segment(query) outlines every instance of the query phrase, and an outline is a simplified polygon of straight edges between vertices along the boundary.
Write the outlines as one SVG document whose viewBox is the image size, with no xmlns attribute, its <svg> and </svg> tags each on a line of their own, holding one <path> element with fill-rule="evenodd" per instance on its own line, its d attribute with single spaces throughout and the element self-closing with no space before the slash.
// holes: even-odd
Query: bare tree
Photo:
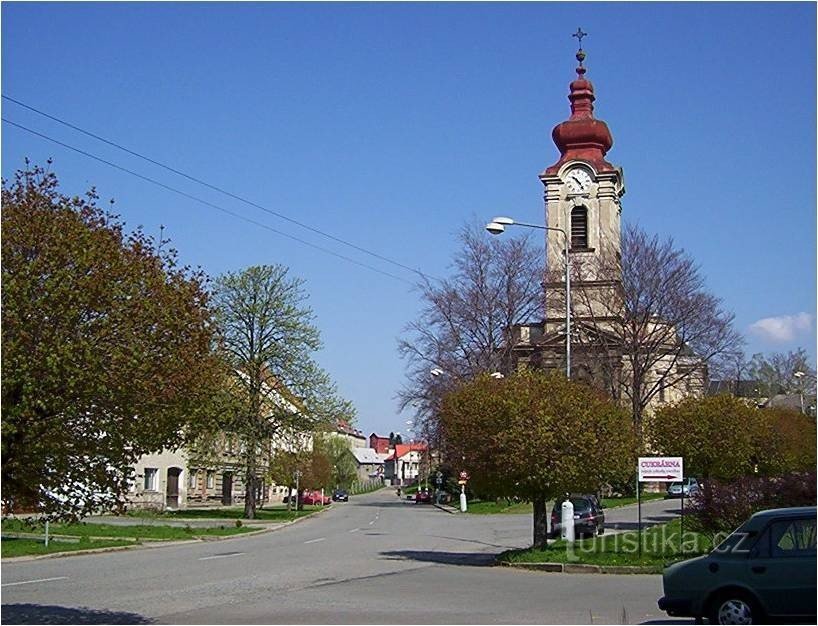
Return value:
<svg viewBox="0 0 818 626">
<path fill-rule="evenodd" d="M 669 389 L 695 392 L 707 380 L 707 367 L 720 366 L 724 360 L 734 359 L 744 340 L 733 328 L 733 314 L 725 310 L 719 298 L 708 292 L 698 266 L 684 250 L 676 248 L 672 239 L 648 235 L 637 226 L 629 225 L 623 229 L 619 256 L 615 251 L 604 251 L 592 261 L 584 263 L 572 258 L 574 313 L 577 319 L 575 335 L 572 331 L 572 342 L 577 345 L 576 368 L 586 367 L 592 376 L 613 395 L 628 403 L 639 433 L 646 408 L 656 398 L 661 399 Z"/>
<path fill-rule="evenodd" d="M 418 319 L 407 326 L 404 337 L 399 340 L 399 352 L 406 361 L 408 382 L 398 394 L 401 409 L 414 406 L 425 435 L 433 437 L 435 415 L 442 393 L 459 382 L 485 372 L 509 373 L 513 368 L 511 330 L 513 325 L 541 315 L 542 303 L 543 253 L 527 236 L 511 239 L 489 239 L 483 230 L 475 225 L 464 225 L 459 236 L 461 246 L 453 260 L 453 273 L 451 277 L 438 283 L 426 282 L 419 286 L 424 306 Z M 429 373 L 434 369 L 444 374 L 434 377 Z"/>
<path fill-rule="evenodd" d="M 810 364 L 806 351 L 802 347 L 797 350 L 785 353 L 772 353 L 766 356 L 760 353 L 754 354 L 748 365 L 748 372 L 752 378 L 758 381 L 760 388 L 767 397 L 772 396 L 778 393 L 815 395 L 815 371 Z M 796 376 L 797 371 L 801 373 Z"/>
</svg>

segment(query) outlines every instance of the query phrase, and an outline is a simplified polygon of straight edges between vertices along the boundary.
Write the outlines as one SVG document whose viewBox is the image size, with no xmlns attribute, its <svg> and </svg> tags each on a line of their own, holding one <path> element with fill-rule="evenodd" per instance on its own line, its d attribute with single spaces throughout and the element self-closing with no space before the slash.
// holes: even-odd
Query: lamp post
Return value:
<svg viewBox="0 0 818 626">
<path fill-rule="evenodd" d="M 800 370 L 794 372 L 793 375 L 798 381 L 799 393 L 801 409 L 801 412 L 808 415 L 809 413 L 806 411 L 804 403 L 804 387 L 801 381 L 802 378 L 806 377 L 807 379 L 811 378 L 815 381 L 815 376 Z"/>
<path fill-rule="evenodd" d="M 559 232 L 563 235 L 564 241 L 565 286 L 566 298 L 566 378 L 571 379 L 571 299 L 570 276 L 569 243 L 568 233 L 563 229 L 559 228 L 518 222 L 508 217 L 496 217 L 486 225 L 486 230 L 495 236 L 503 233 L 507 226 L 521 226 L 525 227 Z"/>
</svg>

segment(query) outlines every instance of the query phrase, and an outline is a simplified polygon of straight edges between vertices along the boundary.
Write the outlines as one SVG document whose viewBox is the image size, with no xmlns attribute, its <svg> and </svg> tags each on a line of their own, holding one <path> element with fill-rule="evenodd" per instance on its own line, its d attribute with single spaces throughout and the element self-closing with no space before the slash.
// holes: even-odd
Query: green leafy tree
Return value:
<svg viewBox="0 0 818 626">
<path fill-rule="evenodd" d="M 286 267 L 280 265 L 251 267 L 237 273 L 228 273 L 216 279 L 214 294 L 219 343 L 235 374 L 230 390 L 234 407 L 219 416 L 213 428 L 231 433 L 240 439 L 242 452 L 238 461 L 245 478 L 245 518 L 255 518 L 257 483 L 269 465 L 273 450 L 271 442 L 277 437 L 293 433 L 309 433 L 323 425 L 354 418 L 354 410 L 349 402 L 342 400 L 326 372 L 317 365 L 313 355 L 321 346 L 319 334 L 300 279 L 290 277 Z"/>
<path fill-rule="evenodd" d="M 306 457 L 302 479 L 302 489 L 317 490 L 321 489 L 329 490 L 333 481 L 333 459 L 326 438 L 319 435 L 314 438 L 312 449 Z"/>
<path fill-rule="evenodd" d="M 186 433 L 208 409 L 213 389 L 220 388 L 222 370 L 212 351 L 212 326 L 204 275 L 177 265 L 175 253 L 137 230 L 128 234 L 119 218 L 100 209 L 93 189 L 83 197 L 68 197 L 59 192 L 56 175 L 37 167 L 16 174 L 13 182 L 2 181 L 2 333 L 3 355 L 2 390 L 2 500 L 5 508 L 32 507 L 53 518 L 77 518 L 96 510 L 122 505 L 133 476 L 132 466 L 141 455 L 180 445 Z"/>
<path fill-rule="evenodd" d="M 276 484 L 288 487 L 287 508 L 289 511 L 292 507 L 294 490 L 300 487 L 300 475 L 297 481 L 296 476 L 299 472 L 303 474 L 303 469 L 310 452 L 306 450 L 296 449 L 289 450 L 276 450 L 273 455 L 267 470 L 267 476 Z"/>
<path fill-rule="evenodd" d="M 628 412 L 585 385 L 569 381 L 559 372 L 522 371 L 499 380 L 484 374 L 462 385 L 443 399 L 440 416 L 447 457 L 454 467 L 470 472 L 470 486 L 480 493 L 489 493 L 496 497 L 517 497 L 534 502 L 534 547 L 544 547 L 547 541 L 546 501 L 569 491 L 598 491 L 604 484 L 618 480 L 632 470 L 635 463 L 636 442 L 633 423 Z"/>
<path fill-rule="evenodd" d="M 758 438 L 760 430 L 760 411 L 738 398 L 723 393 L 722 395 L 699 398 L 689 397 L 674 406 L 664 407 L 657 412 L 650 425 L 650 432 L 656 450 L 664 454 L 683 457 L 686 473 L 707 478 L 731 479 L 752 473 L 758 464 L 760 451 Z"/>
<path fill-rule="evenodd" d="M 348 444 L 343 438 L 330 434 L 324 436 L 322 446 L 326 453 L 330 459 L 332 467 L 331 486 L 334 487 L 349 488 L 357 478 L 357 465 Z"/>
<path fill-rule="evenodd" d="M 759 449 L 757 455 L 759 473 L 777 476 L 796 472 L 815 471 L 816 462 L 816 424 L 815 419 L 793 409 L 781 407 L 764 408 L 759 412 L 757 440 Z"/>
</svg>

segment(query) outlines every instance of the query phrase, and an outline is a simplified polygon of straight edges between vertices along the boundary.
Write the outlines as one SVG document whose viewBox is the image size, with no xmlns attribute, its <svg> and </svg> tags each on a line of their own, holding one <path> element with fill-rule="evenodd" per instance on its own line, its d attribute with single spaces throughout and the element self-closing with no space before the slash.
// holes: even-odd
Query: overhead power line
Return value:
<svg viewBox="0 0 818 626">
<path fill-rule="evenodd" d="M 317 234 L 385 262 L 417 274 L 424 278 L 435 278 L 425 274 L 417 269 L 333 235 L 315 227 L 268 208 L 255 202 L 168 165 L 80 127 L 56 116 L 52 115 L 3 93 L 2 98 L 42 116 L 118 149 L 189 180 L 263 211 Z"/>
<path fill-rule="evenodd" d="M 73 146 L 2 117 L 2 122 L 10 125 L 60 146 L 92 159 L 169 191 L 217 210 L 231 216 L 325 253 L 359 266 L 405 283 L 414 286 L 413 282 L 370 265 L 361 262 L 331 250 L 302 239 L 240 214 L 151 178 Z"/>
</svg>

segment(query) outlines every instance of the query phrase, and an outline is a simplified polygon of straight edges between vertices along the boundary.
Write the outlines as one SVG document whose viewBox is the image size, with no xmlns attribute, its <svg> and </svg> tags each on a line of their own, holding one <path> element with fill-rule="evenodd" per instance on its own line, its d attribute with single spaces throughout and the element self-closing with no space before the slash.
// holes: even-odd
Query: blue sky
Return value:
<svg viewBox="0 0 818 626">
<path fill-rule="evenodd" d="M 10 96 L 286 215 L 435 276 L 446 275 L 461 224 L 504 214 L 535 223 L 545 218 L 538 173 L 559 158 L 549 132 L 568 115 L 567 87 L 574 75 L 577 25 L 590 34 L 584 42 L 588 75 L 596 87 L 596 116 L 607 121 L 615 140 L 607 159 L 625 169 L 623 219 L 672 238 L 698 261 L 710 287 L 736 315 L 737 326 L 748 338 L 748 352 L 789 350 L 803 345 L 815 362 L 816 260 L 816 8 L 814 3 L 293 4 L 7 3 L 2 4 L 2 92 Z M 358 425 L 368 433 L 406 430 L 393 398 L 403 381 L 403 365 L 396 353 L 397 338 L 419 309 L 417 294 L 404 282 L 367 270 L 184 198 L 3 124 L 2 173 L 8 178 L 27 156 L 39 164 L 51 157 L 65 193 L 80 193 L 93 184 L 129 224 L 157 234 L 161 223 L 183 260 L 214 275 L 254 264 L 283 263 L 305 280 L 326 346 L 318 357 L 359 410 Z M 253 219 L 411 281 L 412 275 L 187 181 L 3 100 L 3 116 Z"/>
</svg>

